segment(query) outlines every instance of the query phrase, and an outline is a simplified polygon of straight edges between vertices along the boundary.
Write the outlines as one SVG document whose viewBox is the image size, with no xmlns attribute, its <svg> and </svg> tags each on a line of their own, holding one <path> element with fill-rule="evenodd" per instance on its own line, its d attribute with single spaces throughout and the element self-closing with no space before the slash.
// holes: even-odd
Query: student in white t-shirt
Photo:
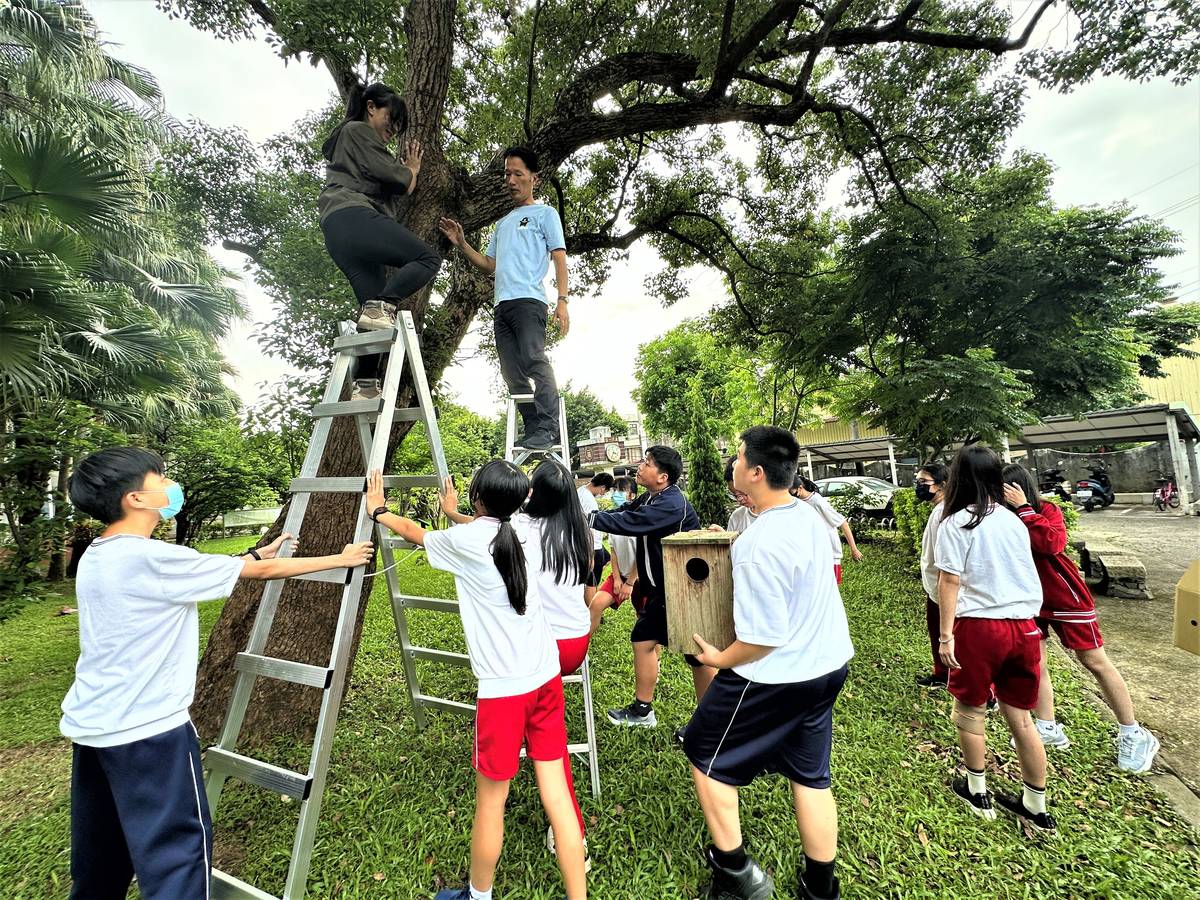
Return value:
<svg viewBox="0 0 1200 900">
<path fill-rule="evenodd" d="M 607 495 L 614 487 L 614 479 L 611 474 L 604 472 L 594 474 L 586 483 L 579 486 L 577 494 L 583 513 L 585 517 L 599 511 L 598 498 Z M 610 558 L 603 541 L 604 536 L 603 532 L 592 530 L 592 545 L 593 555 L 591 571 L 587 580 L 586 599 L 590 605 L 597 588 L 601 583 L 603 572 Z"/>
<path fill-rule="evenodd" d="M 630 536 L 613 534 L 608 536 L 611 549 L 611 572 L 592 596 L 589 605 L 592 633 L 598 628 L 604 611 L 611 607 L 618 607 L 627 600 L 633 599 L 635 609 L 639 615 L 643 604 L 640 594 L 635 597 L 638 581 L 636 538 Z M 614 510 L 618 510 L 637 497 L 637 485 L 634 479 L 625 476 L 615 479 L 613 495 L 614 499 Z"/>
<path fill-rule="evenodd" d="M 792 489 L 793 494 L 813 506 L 818 511 L 828 527 L 828 532 L 834 559 L 834 571 L 837 584 L 841 585 L 843 552 L 842 537 L 844 535 L 852 557 L 856 562 L 860 562 L 863 557 L 856 544 L 852 529 L 846 518 L 831 505 L 828 500 L 819 493 L 817 486 L 812 480 L 797 473 L 794 479 Z"/>
<path fill-rule="evenodd" d="M 198 602 L 228 596 L 239 577 L 266 580 L 366 564 L 375 555 L 371 542 L 347 546 L 340 555 L 287 559 L 290 533 L 236 557 L 213 555 L 152 539 L 154 527 L 178 514 L 186 501 L 180 485 L 164 476 L 164 462 L 157 453 L 134 447 L 104 449 L 81 460 L 71 477 L 69 491 L 75 508 L 107 524 L 80 559 L 76 583 L 81 648 L 73 683 L 62 703 L 61 733 L 72 741 L 71 828 L 72 897 L 124 897 L 135 874 L 142 897 L 160 900 L 209 896 L 212 826 L 203 783 L 198 735 L 190 719 L 199 651 Z"/>
<path fill-rule="evenodd" d="M 985 779 L 986 743 L 986 705 L 993 689 L 1015 742 L 1025 790 L 1019 795 L 995 795 L 996 803 L 1035 830 L 1055 832 L 1055 822 L 1046 810 L 1046 751 L 1029 714 L 1038 701 L 1041 660 L 1041 633 L 1034 619 L 1042 607 L 1042 590 L 1025 525 L 1004 504 L 1001 460 L 990 449 L 974 444 L 960 449 L 950 469 L 936 545 L 935 564 L 939 571 L 940 657 L 949 670 L 948 689 L 954 699 L 953 716 L 966 767 L 966 778 L 951 779 L 951 791 L 977 816 L 994 821 L 995 813 Z"/>
<path fill-rule="evenodd" d="M 829 782 L 833 707 L 848 672 L 847 665 L 853 653 L 846 616 L 832 570 L 832 551 L 824 524 L 814 508 L 789 495 L 800 449 L 792 432 L 773 426 L 756 426 L 743 433 L 734 471 L 735 487 L 749 496 L 759 519 L 732 546 L 735 641 L 721 650 L 695 634 L 699 662 L 720 670 L 701 700 L 685 732 L 684 742 L 698 796 L 712 840 L 704 856 L 713 876 L 707 895 L 762 900 L 773 895 L 773 880 L 745 850 L 738 810 L 738 790 L 765 772 L 780 772 L 790 781 L 806 863 L 798 875 L 803 898 L 839 898 L 835 866 L 838 815 Z"/>
<path fill-rule="evenodd" d="M 542 561 L 537 535 L 529 522 L 513 519 L 529 494 L 529 479 L 518 465 L 503 460 L 492 460 L 477 471 L 468 492 L 476 517 L 444 531 L 426 532 L 419 524 L 387 511 L 381 473 L 373 472 L 368 480 L 367 505 L 373 519 L 411 543 L 424 546 L 430 567 L 453 573 L 470 663 L 479 682 L 473 760 L 476 773 L 476 799 L 469 886 L 439 891 L 434 900 L 451 900 L 490 894 L 503 840 L 505 804 L 511 779 L 517 774 L 522 743 L 534 765 L 541 800 L 554 832 L 560 868 L 569 900 L 586 898 L 583 843 L 563 769 L 567 746 L 561 678 L 556 650 L 537 580 Z"/>
<path fill-rule="evenodd" d="M 733 469 L 736 458 L 732 458 L 726 463 L 725 478 L 729 495 L 738 504 L 730 515 L 727 524 L 724 529 L 716 523 L 709 525 L 709 531 L 719 531 L 723 530 L 740 534 L 748 529 L 758 517 L 748 496 L 737 489 L 733 482 Z"/>
</svg>

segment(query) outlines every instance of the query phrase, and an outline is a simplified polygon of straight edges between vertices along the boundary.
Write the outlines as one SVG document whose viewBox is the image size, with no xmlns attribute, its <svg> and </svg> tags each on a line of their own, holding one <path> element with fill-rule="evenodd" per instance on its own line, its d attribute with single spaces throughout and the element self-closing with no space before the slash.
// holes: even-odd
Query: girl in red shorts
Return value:
<svg viewBox="0 0 1200 900">
<path fill-rule="evenodd" d="M 954 699 L 953 714 L 966 767 L 966 777 L 952 779 L 951 789 L 975 815 L 991 820 L 996 816 L 985 781 L 986 706 L 992 687 L 1014 739 L 1024 783 L 1022 795 L 996 795 L 996 803 L 1037 830 L 1053 832 L 1057 826 L 1046 810 L 1046 755 L 1028 712 L 1037 704 L 1041 661 L 1040 634 L 1034 618 L 1041 608 L 1042 591 L 1024 525 L 1004 504 L 1001 460 L 989 448 L 969 445 L 958 452 L 950 471 L 935 552 L 935 567 L 939 570 L 940 656 L 949 671 L 948 690 Z"/>
<path fill-rule="evenodd" d="M 522 744 L 533 762 L 541 800 L 557 839 L 559 864 L 569 900 L 586 898 L 583 842 L 564 773 L 566 733 L 558 655 L 535 580 L 541 567 L 541 551 L 532 527 L 513 516 L 529 496 L 529 479 L 517 465 L 495 459 L 482 467 L 471 482 L 469 495 L 476 515 L 470 522 L 428 534 L 415 522 L 387 512 L 380 472 L 371 473 L 366 502 L 372 518 L 412 543 L 424 546 L 430 567 L 453 573 L 469 658 L 478 683 L 473 759 L 476 775 L 476 805 L 471 844 L 470 883 L 462 888 L 440 890 L 434 900 L 491 900 L 494 874 L 503 843 L 504 809 L 512 777 L 518 772 Z"/>
<path fill-rule="evenodd" d="M 1037 619 L 1044 641 L 1052 628 L 1066 649 L 1074 651 L 1080 663 L 1095 677 L 1108 704 L 1118 721 L 1117 766 L 1125 771 L 1142 772 L 1149 770 L 1159 747 L 1159 740 L 1135 721 L 1133 704 L 1125 681 L 1106 655 L 1098 625 L 1094 600 L 1079 570 L 1066 554 L 1068 536 L 1062 513 L 1055 503 L 1042 500 L 1029 473 L 1019 465 L 1008 465 L 1003 471 L 1005 500 L 1028 529 L 1034 560 L 1043 588 L 1043 603 Z M 1056 721 L 1053 689 L 1043 652 L 1039 696 L 1035 714 L 1038 733 L 1046 748 L 1066 749 L 1070 743 L 1062 726 Z"/>
</svg>

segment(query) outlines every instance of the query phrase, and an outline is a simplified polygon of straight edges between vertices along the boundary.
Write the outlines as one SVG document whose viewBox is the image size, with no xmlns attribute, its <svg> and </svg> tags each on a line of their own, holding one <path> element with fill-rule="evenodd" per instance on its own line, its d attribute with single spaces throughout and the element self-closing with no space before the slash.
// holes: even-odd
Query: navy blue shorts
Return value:
<svg viewBox="0 0 1200 900">
<path fill-rule="evenodd" d="M 774 684 L 752 683 L 731 670 L 720 670 L 699 704 L 685 732 L 684 750 L 690 761 L 703 774 L 715 780 L 735 786 L 748 785 L 763 772 L 778 772 L 799 785 L 822 790 L 830 786 L 830 754 L 832 739 L 832 716 L 834 704 L 847 676 L 847 665 L 833 672 L 805 682 Z"/>
<path fill-rule="evenodd" d="M 650 596 L 646 600 L 631 631 L 631 641 L 635 643 L 649 641 L 665 646 L 668 642 L 668 632 L 665 599 L 661 596 Z M 685 662 L 694 669 L 702 666 L 693 654 L 684 654 Z"/>
</svg>

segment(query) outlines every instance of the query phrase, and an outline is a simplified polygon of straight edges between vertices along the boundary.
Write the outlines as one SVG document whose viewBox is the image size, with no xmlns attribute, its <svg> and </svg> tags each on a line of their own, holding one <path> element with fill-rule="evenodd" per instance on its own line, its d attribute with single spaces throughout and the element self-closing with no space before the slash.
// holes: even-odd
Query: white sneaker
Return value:
<svg viewBox="0 0 1200 900">
<path fill-rule="evenodd" d="M 1119 769 L 1133 773 L 1142 773 L 1149 770 L 1160 747 L 1160 741 L 1150 732 L 1143 727 L 1131 735 L 1120 734 L 1117 739 L 1117 761 Z"/>
<path fill-rule="evenodd" d="M 555 839 L 552 825 L 548 827 L 546 841 L 547 848 L 552 855 L 557 856 Z M 583 840 L 585 856 L 584 864 L 585 874 L 591 871 L 592 865 L 592 861 L 588 852 L 588 845 L 586 837 Z"/>
<path fill-rule="evenodd" d="M 1035 726 L 1045 748 L 1065 750 L 1070 747 L 1070 741 L 1061 723 L 1055 722 L 1051 729 L 1045 729 L 1040 726 Z M 1015 738 L 1010 738 L 1010 746 L 1016 750 L 1016 743 Z"/>
<path fill-rule="evenodd" d="M 369 400 L 375 400 L 379 399 L 382 393 L 382 384 L 380 379 L 355 379 L 354 386 L 350 398 L 351 401 Z"/>
<path fill-rule="evenodd" d="M 358 332 L 389 329 L 395 327 L 397 311 L 396 305 L 385 301 L 375 300 L 365 302 L 362 306 L 357 323 Z"/>
</svg>

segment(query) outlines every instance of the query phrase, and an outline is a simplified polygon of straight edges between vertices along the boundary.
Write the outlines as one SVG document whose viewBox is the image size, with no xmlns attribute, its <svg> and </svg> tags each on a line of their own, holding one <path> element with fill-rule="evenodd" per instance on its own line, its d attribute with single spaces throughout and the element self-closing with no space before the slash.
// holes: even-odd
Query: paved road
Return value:
<svg viewBox="0 0 1200 900">
<path fill-rule="evenodd" d="M 1145 565 L 1153 600 L 1143 601 L 1096 597 L 1100 621 L 1108 654 L 1128 682 L 1139 720 L 1155 731 L 1163 741 L 1163 759 L 1194 790 L 1200 790 L 1200 657 L 1173 646 L 1174 588 L 1192 560 L 1200 556 L 1200 517 L 1183 517 L 1140 506 L 1115 506 L 1091 513 L 1081 512 L 1080 536 L 1115 544 L 1137 555 Z"/>
</svg>

